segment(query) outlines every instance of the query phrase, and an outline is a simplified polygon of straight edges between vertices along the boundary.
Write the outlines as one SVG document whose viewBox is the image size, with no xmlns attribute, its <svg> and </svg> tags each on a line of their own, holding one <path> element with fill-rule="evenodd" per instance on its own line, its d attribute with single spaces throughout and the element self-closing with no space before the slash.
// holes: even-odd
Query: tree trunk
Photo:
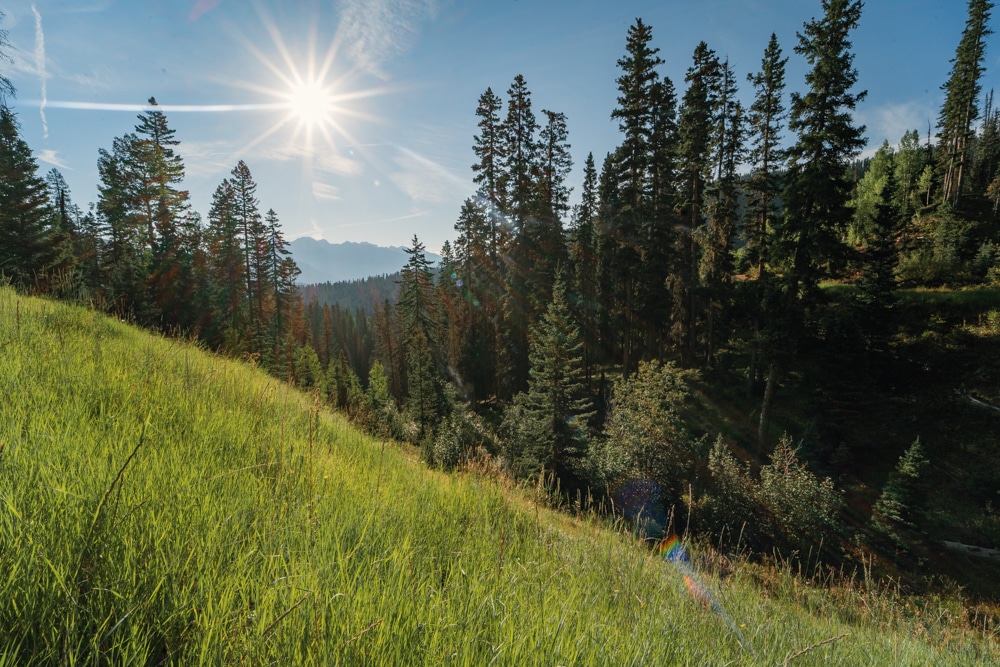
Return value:
<svg viewBox="0 0 1000 667">
<path fill-rule="evenodd" d="M 769 365 L 767 379 L 760 414 L 760 419 L 758 429 L 758 444 L 759 448 L 758 459 L 761 460 L 766 442 L 767 429 L 777 380 L 778 372 L 776 363 L 772 361 Z"/>
</svg>

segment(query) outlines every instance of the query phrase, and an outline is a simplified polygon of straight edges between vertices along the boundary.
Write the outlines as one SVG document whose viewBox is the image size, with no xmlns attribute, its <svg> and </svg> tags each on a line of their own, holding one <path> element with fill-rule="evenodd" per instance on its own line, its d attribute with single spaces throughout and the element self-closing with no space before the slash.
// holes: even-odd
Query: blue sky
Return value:
<svg viewBox="0 0 1000 667">
<path fill-rule="evenodd" d="M 703 0 L 699 2 L 616 0 L 141 0 L 0 0 L 13 63 L 0 64 L 19 92 L 12 104 L 43 174 L 55 165 L 63 173 L 79 206 L 97 200 L 97 151 L 133 128 L 137 111 L 113 105 L 141 105 L 152 95 L 165 107 L 188 173 L 183 186 L 190 191 L 195 210 L 207 215 L 211 194 L 240 158 L 246 160 L 257 182 L 262 209 L 275 208 L 289 237 L 311 235 L 332 241 L 367 241 L 382 245 L 408 245 L 415 233 L 433 251 L 455 236 L 453 226 L 463 199 L 474 193 L 471 168 L 477 97 L 489 86 L 502 97 L 516 74 L 525 75 L 537 117 L 544 108 L 567 114 L 574 165 L 572 202 L 578 200 L 583 160 L 592 151 L 598 163 L 621 140 L 610 114 L 616 102 L 617 59 L 623 56 L 627 29 L 639 16 L 650 26 L 665 63 L 660 70 L 683 94 L 683 78 L 696 43 L 703 40 L 736 69 L 744 101 L 753 96 L 745 75 L 756 71 L 771 31 L 776 33 L 788 59 L 787 91 L 804 91 L 805 63 L 793 51 L 798 29 L 821 11 L 820 0 Z M 869 0 L 853 38 L 861 89 L 869 90 L 857 119 L 867 125 L 870 151 L 887 139 L 894 144 L 906 129 L 926 130 L 936 119 L 945 79 L 966 18 L 966 3 L 959 0 Z M 330 56 L 323 83 L 337 96 L 329 117 L 309 132 L 286 106 L 290 80 L 319 70 Z M 1000 58 L 992 37 L 987 50 L 985 89 L 990 90 Z M 218 105 L 230 110 L 180 110 Z"/>
</svg>

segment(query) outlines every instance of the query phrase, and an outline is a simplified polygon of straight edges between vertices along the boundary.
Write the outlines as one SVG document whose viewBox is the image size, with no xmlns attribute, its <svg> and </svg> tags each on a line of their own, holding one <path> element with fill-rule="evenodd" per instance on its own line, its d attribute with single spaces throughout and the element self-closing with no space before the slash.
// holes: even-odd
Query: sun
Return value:
<svg viewBox="0 0 1000 667">
<path fill-rule="evenodd" d="M 331 90 L 318 80 L 300 80 L 292 84 L 286 96 L 290 117 L 297 119 L 307 130 L 315 127 L 329 124 L 333 119 L 335 97 Z"/>
</svg>

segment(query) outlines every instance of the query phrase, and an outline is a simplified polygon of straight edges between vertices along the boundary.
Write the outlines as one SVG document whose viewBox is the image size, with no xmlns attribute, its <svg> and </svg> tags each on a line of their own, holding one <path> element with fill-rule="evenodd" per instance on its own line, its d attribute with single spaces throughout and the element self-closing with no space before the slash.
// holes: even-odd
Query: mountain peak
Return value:
<svg viewBox="0 0 1000 667">
<path fill-rule="evenodd" d="M 298 282 L 302 284 L 309 284 L 355 280 L 398 272 L 407 262 L 407 255 L 403 247 L 389 246 L 380 246 L 367 242 L 349 242 L 331 243 L 326 240 L 303 236 L 290 242 L 289 247 L 293 258 L 301 270 Z M 442 258 L 438 255 L 427 251 L 426 256 L 431 263 L 436 263 Z"/>
</svg>

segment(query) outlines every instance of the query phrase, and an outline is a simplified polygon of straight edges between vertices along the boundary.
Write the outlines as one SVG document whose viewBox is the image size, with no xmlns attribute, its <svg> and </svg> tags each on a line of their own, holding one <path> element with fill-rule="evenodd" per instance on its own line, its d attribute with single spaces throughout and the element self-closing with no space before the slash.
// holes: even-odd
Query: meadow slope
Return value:
<svg viewBox="0 0 1000 667">
<path fill-rule="evenodd" d="M 736 566 L 724 580 L 706 577 L 707 585 L 747 642 L 742 644 L 717 610 L 692 598 L 678 567 L 639 545 L 621 528 L 593 518 L 572 518 L 533 506 L 530 500 L 478 476 L 429 472 L 405 450 L 361 435 L 342 418 L 249 366 L 207 354 L 188 344 L 156 337 L 91 311 L 0 290 L 0 665 L 64 664 L 567 665 L 775 665 L 826 639 L 848 635 L 790 659 L 792 665 L 995 665 L 1000 657 L 995 640 L 972 634 L 937 632 L 933 624 L 900 624 L 864 613 L 853 616 L 819 590 L 791 597 L 775 592 L 799 586 L 793 581 L 765 588 L 758 569 Z"/>
</svg>

